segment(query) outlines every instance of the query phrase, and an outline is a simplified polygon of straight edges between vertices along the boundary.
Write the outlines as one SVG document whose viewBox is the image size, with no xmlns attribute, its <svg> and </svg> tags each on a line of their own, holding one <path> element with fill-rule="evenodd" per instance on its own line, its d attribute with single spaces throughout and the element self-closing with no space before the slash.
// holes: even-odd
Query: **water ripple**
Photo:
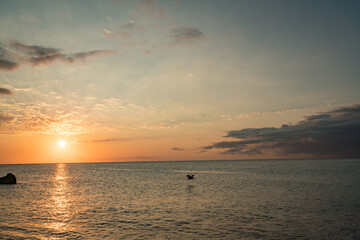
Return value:
<svg viewBox="0 0 360 240">
<path fill-rule="evenodd" d="M 360 161 L 348 161 L 337 164 L 335 160 L 331 160 L 329 165 L 320 165 L 315 161 L 302 161 L 237 161 L 150 163 L 130 163 L 18 165 L 0 165 L 1 172 L 12 172 L 19 178 L 19 184 L 12 186 L 0 185 L 0 239 L 257 239 L 359 239 L 360 191 Z M 195 173 L 196 179 L 190 181 L 186 179 L 186 173 Z"/>
</svg>

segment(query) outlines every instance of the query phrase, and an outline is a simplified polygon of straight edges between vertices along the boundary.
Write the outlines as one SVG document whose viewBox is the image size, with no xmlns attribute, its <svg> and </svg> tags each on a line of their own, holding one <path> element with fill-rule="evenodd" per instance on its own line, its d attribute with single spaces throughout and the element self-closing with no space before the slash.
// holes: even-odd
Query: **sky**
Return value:
<svg viewBox="0 0 360 240">
<path fill-rule="evenodd" d="M 360 130 L 360 67 L 360 1 L 280 0 L 265 1 L 215 0 L 107 0 L 51 1 L 47 0 L 13 1 L 0 0 L 0 164 L 23 163 L 154 161 L 242 159 L 291 158 L 359 158 Z"/>
</svg>

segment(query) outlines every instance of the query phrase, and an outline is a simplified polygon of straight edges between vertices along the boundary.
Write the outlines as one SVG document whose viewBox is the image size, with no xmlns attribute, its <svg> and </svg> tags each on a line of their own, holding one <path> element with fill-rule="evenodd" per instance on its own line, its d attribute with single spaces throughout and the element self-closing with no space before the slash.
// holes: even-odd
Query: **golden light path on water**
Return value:
<svg viewBox="0 0 360 240">
<path fill-rule="evenodd" d="M 54 177 L 54 186 L 51 197 L 49 209 L 51 209 L 51 216 L 52 214 L 51 220 L 46 227 L 58 233 L 65 233 L 70 230 L 68 223 L 70 221 L 71 215 L 69 209 L 69 205 L 70 207 L 68 196 L 67 197 L 68 189 L 67 183 L 68 177 L 67 168 L 65 164 L 57 164 Z"/>
</svg>

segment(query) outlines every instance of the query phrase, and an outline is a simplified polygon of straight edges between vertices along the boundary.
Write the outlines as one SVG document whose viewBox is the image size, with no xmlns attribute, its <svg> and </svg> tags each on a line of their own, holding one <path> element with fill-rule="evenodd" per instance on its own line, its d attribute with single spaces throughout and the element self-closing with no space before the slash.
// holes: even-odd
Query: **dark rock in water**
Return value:
<svg viewBox="0 0 360 240">
<path fill-rule="evenodd" d="M 12 173 L 8 173 L 5 177 L 1 177 L 0 180 L 0 184 L 16 184 L 16 178 Z"/>
</svg>

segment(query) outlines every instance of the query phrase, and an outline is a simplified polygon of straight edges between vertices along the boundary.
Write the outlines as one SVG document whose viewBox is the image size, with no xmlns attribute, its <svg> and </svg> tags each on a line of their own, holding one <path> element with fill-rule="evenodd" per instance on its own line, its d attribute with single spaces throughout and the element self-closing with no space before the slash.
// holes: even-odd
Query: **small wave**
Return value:
<svg viewBox="0 0 360 240">
<path fill-rule="evenodd" d="M 188 172 L 194 173 L 198 173 L 213 174 L 239 174 L 239 172 L 234 172 L 218 171 L 204 171 L 198 170 L 192 171 L 194 170 L 173 170 L 173 172 L 190 173 Z"/>
</svg>

